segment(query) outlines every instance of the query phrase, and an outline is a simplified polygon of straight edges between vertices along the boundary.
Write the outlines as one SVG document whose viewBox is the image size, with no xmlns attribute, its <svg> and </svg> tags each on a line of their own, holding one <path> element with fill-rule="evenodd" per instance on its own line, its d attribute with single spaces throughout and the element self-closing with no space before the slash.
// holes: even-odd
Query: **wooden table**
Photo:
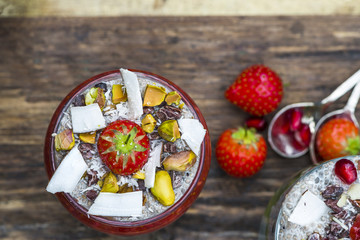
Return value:
<svg viewBox="0 0 360 240">
<path fill-rule="evenodd" d="M 282 106 L 299 101 L 318 101 L 325 97 L 338 85 L 360 67 L 360 17 L 153 17 L 89 18 L 0 18 L 0 224 L 0 239 L 111 239 L 116 238 L 88 228 L 73 218 L 52 195 L 44 191 L 48 181 L 43 164 L 43 144 L 45 132 L 52 114 L 63 97 L 78 84 L 96 74 L 121 67 L 140 69 L 156 73 L 171 80 L 188 92 L 202 110 L 210 130 L 213 149 L 221 132 L 227 128 L 241 125 L 248 115 L 232 105 L 223 97 L 224 91 L 233 81 L 240 71 L 251 64 L 263 63 L 274 69 L 283 79 L 285 90 Z M 206 184 L 197 201 L 178 221 L 155 233 L 129 239 L 256 239 L 261 218 L 267 204 L 274 192 L 289 176 L 310 164 L 309 155 L 296 159 L 284 159 L 269 149 L 267 160 L 262 170 L 254 177 L 247 179 L 236 179 L 228 176 L 219 168 L 214 154 Z M 340 108 L 347 99 L 343 98 L 331 108 Z M 273 115 L 267 116 L 268 122 Z"/>
</svg>

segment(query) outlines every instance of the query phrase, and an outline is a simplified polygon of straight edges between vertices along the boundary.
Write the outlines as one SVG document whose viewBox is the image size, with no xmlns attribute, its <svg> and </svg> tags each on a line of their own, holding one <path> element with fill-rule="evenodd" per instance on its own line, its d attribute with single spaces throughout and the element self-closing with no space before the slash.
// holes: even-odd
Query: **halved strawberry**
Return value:
<svg viewBox="0 0 360 240">
<path fill-rule="evenodd" d="M 140 126 L 135 123 L 128 120 L 118 120 L 111 123 L 102 131 L 97 144 L 100 157 L 105 164 L 116 174 L 123 175 L 129 175 L 141 169 L 147 161 L 149 154 L 149 140 L 147 136 Z"/>
</svg>

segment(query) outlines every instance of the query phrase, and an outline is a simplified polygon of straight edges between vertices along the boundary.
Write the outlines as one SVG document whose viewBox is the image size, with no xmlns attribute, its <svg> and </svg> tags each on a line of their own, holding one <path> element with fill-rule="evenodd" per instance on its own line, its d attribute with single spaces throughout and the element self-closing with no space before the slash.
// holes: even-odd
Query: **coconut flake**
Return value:
<svg viewBox="0 0 360 240">
<path fill-rule="evenodd" d="M 347 231 L 350 229 L 340 220 L 335 217 L 333 217 L 333 221 L 334 221 L 340 225 L 341 227 Z"/>
<path fill-rule="evenodd" d="M 118 112 L 118 116 L 122 118 L 127 119 L 128 117 L 129 112 L 128 111 L 129 107 L 128 109 L 128 104 L 127 102 L 123 102 L 118 104 L 117 103 L 116 108 Z"/>
<path fill-rule="evenodd" d="M 187 144 L 193 152 L 197 155 L 199 155 L 200 151 L 200 147 L 203 141 L 206 131 L 200 121 L 196 119 L 179 119 L 178 122 L 180 129 L 181 133 L 182 133 L 181 137 Z"/>
<path fill-rule="evenodd" d="M 138 79 L 136 74 L 126 69 L 121 68 L 120 70 L 125 86 L 128 99 L 129 111 L 130 109 L 129 118 L 133 120 L 138 119 L 139 119 L 143 113 L 142 100 L 139 85 Z"/>
<path fill-rule="evenodd" d="M 349 189 L 348 188 L 347 194 L 350 198 L 352 200 L 360 199 L 360 184 L 356 183 L 354 184 L 352 184 Z"/>
<path fill-rule="evenodd" d="M 64 158 L 52 177 L 46 189 L 47 191 L 52 193 L 61 192 L 71 193 L 75 188 L 84 173 L 88 167 L 83 158 L 80 152 L 75 145 L 70 152 Z"/>
<path fill-rule="evenodd" d="M 106 127 L 105 120 L 103 116 L 100 108 L 98 104 L 94 103 L 86 106 L 73 107 L 72 106 L 70 110 L 71 112 L 72 126 L 74 134 L 75 133 L 85 133 L 95 131 L 103 128 Z"/>
<path fill-rule="evenodd" d="M 116 216 L 120 217 L 125 216 L 142 216 L 142 206 L 143 196 L 142 191 L 134 191 L 136 192 L 120 193 L 113 193 L 101 192 L 95 200 L 93 204 L 89 209 L 88 214 L 92 215 L 105 216 Z"/>
<path fill-rule="evenodd" d="M 163 145 L 162 141 L 160 144 L 156 145 L 150 153 L 150 155 L 148 161 L 145 165 L 144 170 L 145 168 L 145 179 L 144 181 L 145 187 L 150 188 L 152 188 L 154 185 L 155 179 L 156 167 L 160 167 L 161 166 L 160 159 L 162 151 Z"/>
<path fill-rule="evenodd" d="M 324 202 L 312 193 L 311 192 L 307 190 L 302 196 L 296 206 L 294 210 L 290 216 L 288 220 L 291 222 L 299 225 L 304 226 L 308 225 L 316 221 L 326 214 L 329 210 L 329 209 Z"/>
</svg>

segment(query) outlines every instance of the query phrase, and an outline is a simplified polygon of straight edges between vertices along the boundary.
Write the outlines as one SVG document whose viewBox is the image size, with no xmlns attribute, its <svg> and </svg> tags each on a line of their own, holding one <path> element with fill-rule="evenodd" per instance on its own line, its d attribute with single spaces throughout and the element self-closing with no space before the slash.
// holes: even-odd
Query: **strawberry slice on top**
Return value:
<svg viewBox="0 0 360 240">
<path fill-rule="evenodd" d="M 123 175 L 129 175 L 141 169 L 148 160 L 150 150 L 148 137 L 139 125 L 129 120 L 118 120 L 109 124 L 102 132 L 99 137 L 98 144 L 97 144 L 100 157 L 105 164 L 110 168 L 110 170 L 116 174 Z"/>
</svg>

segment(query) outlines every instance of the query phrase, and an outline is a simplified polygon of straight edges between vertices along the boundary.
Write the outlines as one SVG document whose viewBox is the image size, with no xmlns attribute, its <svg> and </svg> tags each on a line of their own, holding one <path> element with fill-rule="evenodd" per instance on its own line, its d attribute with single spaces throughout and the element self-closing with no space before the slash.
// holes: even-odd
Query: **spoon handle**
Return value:
<svg viewBox="0 0 360 240">
<path fill-rule="evenodd" d="M 350 111 L 352 113 L 354 113 L 358 102 L 359 101 L 360 93 L 360 83 L 358 83 L 355 87 L 350 96 L 344 109 Z"/>
<path fill-rule="evenodd" d="M 359 70 L 356 72 L 339 86 L 327 97 L 321 101 L 321 104 L 322 106 L 327 105 L 335 101 L 342 96 L 352 88 L 359 82 L 360 82 L 360 70 Z"/>
</svg>

